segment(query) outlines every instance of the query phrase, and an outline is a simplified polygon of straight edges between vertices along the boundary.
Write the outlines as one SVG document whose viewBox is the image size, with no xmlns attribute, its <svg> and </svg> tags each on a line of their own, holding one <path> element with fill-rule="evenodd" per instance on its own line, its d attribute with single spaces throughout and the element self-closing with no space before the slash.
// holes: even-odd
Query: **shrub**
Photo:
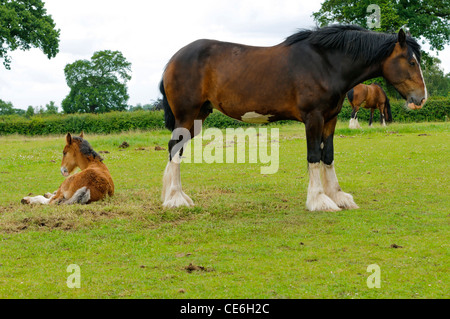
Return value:
<svg viewBox="0 0 450 319">
<path fill-rule="evenodd" d="M 430 98 L 421 110 L 413 110 L 407 109 L 405 100 L 390 100 L 392 114 L 394 122 L 413 122 L 436 121 L 447 121 L 450 111 L 450 99 L 446 98 Z M 341 121 L 349 121 L 351 117 L 352 108 L 347 100 L 346 100 L 341 112 L 338 117 Z M 364 121 L 369 121 L 370 114 L 370 110 L 366 109 L 361 109 L 358 113 L 358 119 Z M 379 111 L 374 112 L 374 121 L 379 121 Z"/>
<path fill-rule="evenodd" d="M 16 115 L 0 116 L 0 135 L 18 134 L 23 135 L 41 135 L 75 133 L 81 132 L 106 134 L 132 130 L 140 130 L 161 129 L 165 128 L 163 111 L 136 111 L 134 112 L 114 112 L 102 114 L 44 115 L 36 115 L 29 118 L 23 117 Z M 391 100 L 391 106 L 394 122 L 448 121 L 450 109 L 450 98 L 431 98 L 421 110 L 415 111 L 407 110 L 405 106 L 405 101 L 401 100 L 397 101 Z M 253 125 L 241 122 L 230 118 L 217 111 L 209 116 L 205 122 L 204 127 L 215 127 L 219 128 L 234 127 L 247 127 Z M 349 121 L 351 114 L 351 108 L 347 100 L 345 102 L 343 108 L 338 118 L 343 121 Z M 363 121 L 368 121 L 371 111 L 363 109 L 358 114 L 358 118 Z M 378 120 L 379 115 L 378 111 L 375 114 Z M 280 124 L 289 121 L 281 121 Z"/>
</svg>

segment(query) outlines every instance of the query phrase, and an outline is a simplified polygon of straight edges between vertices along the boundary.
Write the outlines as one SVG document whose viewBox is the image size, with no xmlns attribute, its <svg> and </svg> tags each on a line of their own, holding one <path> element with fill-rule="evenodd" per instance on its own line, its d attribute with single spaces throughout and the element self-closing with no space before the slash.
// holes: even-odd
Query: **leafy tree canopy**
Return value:
<svg viewBox="0 0 450 319">
<path fill-rule="evenodd" d="M 4 101 L 0 99 L 0 115 L 10 115 L 15 113 L 15 111 L 11 102 L 4 102 Z"/>
<path fill-rule="evenodd" d="M 450 43 L 450 0 L 361 0 L 357 1 L 345 0 L 325 0 L 320 10 L 312 15 L 320 26 L 327 25 L 333 23 L 357 24 L 365 28 L 369 28 L 368 19 L 372 12 L 367 10 L 369 5 L 374 4 L 380 6 L 381 20 L 381 24 L 379 28 L 375 28 L 374 31 L 378 31 L 391 33 L 396 32 L 402 27 L 406 26 L 414 37 L 419 38 L 421 37 L 429 42 L 431 49 L 439 51 L 443 50 L 445 45 Z"/>
<path fill-rule="evenodd" d="M 43 0 L 0 0 L 0 59 L 3 59 L 3 64 L 6 69 L 10 69 L 11 59 L 8 55 L 8 51 L 13 51 L 17 49 L 28 50 L 33 47 L 39 48 L 46 54 L 49 59 L 56 56 L 59 51 L 59 42 L 60 30 L 55 28 L 56 26 L 51 16 L 47 14 Z"/>
<path fill-rule="evenodd" d="M 131 78 L 131 65 L 119 51 L 114 51 L 107 50 L 94 53 L 91 60 L 78 60 L 71 64 L 66 65 L 65 70 L 66 81 L 71 90 L 69 94 L 62 102 L 62 107 L 65 113 L 102 113 L 112 111 L 121 111 L 126 109 L 129 97 L 126 84 Z"/>
</svg>

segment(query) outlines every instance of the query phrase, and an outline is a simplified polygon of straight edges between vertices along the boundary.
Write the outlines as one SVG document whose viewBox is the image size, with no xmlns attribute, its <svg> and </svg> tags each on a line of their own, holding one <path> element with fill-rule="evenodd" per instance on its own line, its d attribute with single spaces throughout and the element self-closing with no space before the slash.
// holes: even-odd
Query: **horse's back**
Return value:
<svg viewBox="0 0 450 319">
<path fill-rule="evenodd" d="M 290 77 L 292 72 L 289 62 L 289 48 L 282 45 L 267 47 L 250 46 L 236 43 L 224 42 L 213 40 L 198 40 L 181 49 L 172 57 L 167 66 L 163 76 L 164 88 L 170 105 L 176 117 L 181 118 L 188 112 L 196 113 L 190 107 L 199 108 L 206 102 L 211 103 L 212 107 L 233 118 L 240 120 L 245 120 L 247 114 L 262 114 L 271 121 L 282 119 L 299 119 L 299 114 L 297 109 L 298 99 L 294 92 L 296 88 L 295 80 Z"/>
<path fill-rule="evenodd" d="M 377 104 L 382 104 L 386 103 L 386 100 L 387 98 L 385 93 L 379 84 L 373 83 L 371 85 L 372 93 L 373 91 L 372 95 L 376 101 Z"/>
</svg>

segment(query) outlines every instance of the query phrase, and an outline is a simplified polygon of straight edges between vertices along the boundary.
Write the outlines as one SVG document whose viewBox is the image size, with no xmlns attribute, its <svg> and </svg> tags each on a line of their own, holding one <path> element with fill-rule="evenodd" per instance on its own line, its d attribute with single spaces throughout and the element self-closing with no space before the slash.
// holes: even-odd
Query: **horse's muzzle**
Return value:
<svg viewBox="0 0 450 319">
<path fill-rule="evenodd" d="M 63 167 L 61 167 L 61 173 L 64 177 L 68 177 L 69 176 L 69 172 L 68 172 L 67 168 Z"/>
<path fill-rule="evenodd" d="M 415 97 L 410 97 L 407 101 L 407 107 L 412 110 L 417 110 L 421 109 L 424 105 L 427 99 L 425 97 L 420 99 L 416 99 Z"/>
</svg>

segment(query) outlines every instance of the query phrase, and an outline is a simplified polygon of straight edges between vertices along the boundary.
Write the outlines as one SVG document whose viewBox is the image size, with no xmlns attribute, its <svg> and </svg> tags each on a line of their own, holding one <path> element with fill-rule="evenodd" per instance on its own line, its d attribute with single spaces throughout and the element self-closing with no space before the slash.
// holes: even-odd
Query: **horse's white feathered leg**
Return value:
<svg viewBox="0 0 450 319">
<path fill-rule="evenodd" d="M 162 194 L 163 206 L 169 208 L 184 206 L 194 206 L 194 204 L 190 197 L 183 192 L 181 182 L 181 174 L 180 170 L 181 158 L 178 154 L 171 159 L 167 165 L 164 173 L 163 182 L 163 189 Z"/>
<path fill-rule="evenodd" d="M 361 127 L 359 123 L 357 118 L 352 118 L 350 119 L 349 128 L 352 129 L 361 129 Z"/>
<path fill-rule="evenodd" d="M 329 196 L 340 208 L 347 209 L 355 209 L 359 208 L 353 200 L 353 196 L 347 193 L 343 192 L 339 185 L 334 166 L 334 161 L 331 165 L 327 165 L 322 162 L 321 171 L 322 182 L 325 194 Z"/>
<path fill-rule="evenodd" d="M 325 194 L 322 185 L 320 178 L 320 163 L 309 163 L 309 182 L 307 198 L 306 205 L 309 211 L 339 211 L 341 210 L 332 199 Z"/>
</svg>

